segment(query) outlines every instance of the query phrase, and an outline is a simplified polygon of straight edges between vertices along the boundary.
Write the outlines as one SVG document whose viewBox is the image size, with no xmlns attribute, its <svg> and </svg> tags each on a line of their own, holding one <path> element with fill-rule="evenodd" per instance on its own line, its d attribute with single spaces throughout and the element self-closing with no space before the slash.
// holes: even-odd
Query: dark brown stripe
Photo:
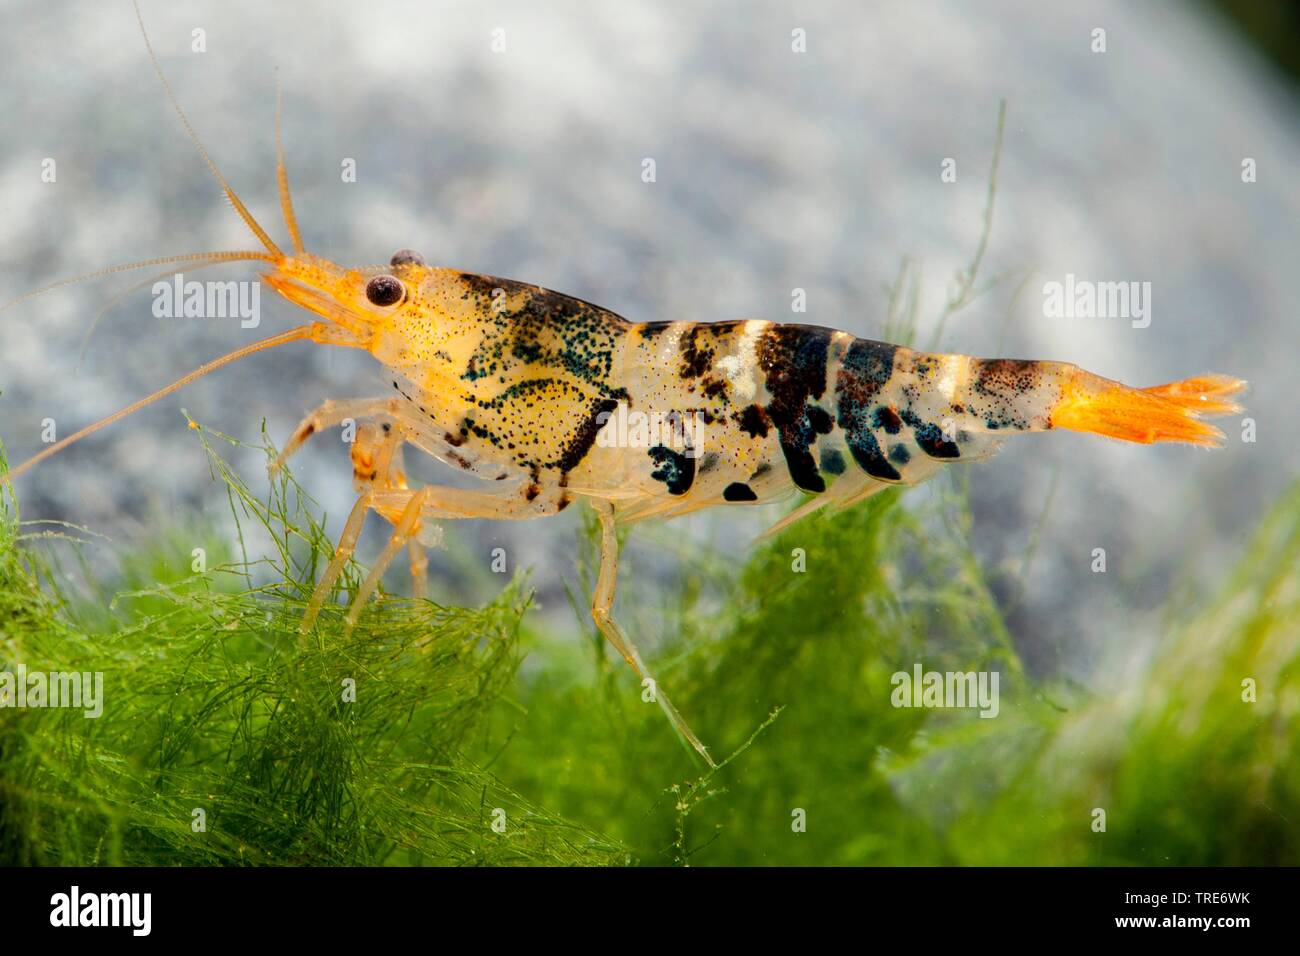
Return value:
<svg viewBox="0 0 1300 956">
<path fill-rule="evenodd" d="M 812 402 L 826 392 L 828 354 L 832 331 L 818 327 L 791 325 L 774 325 L 760 336 L 757 346 L 757 356 L 771 399 L 766 408 L 768 416 L 777 429 L 791 479 L 800 489 L 821 493 L 826 487 L 810 449 L 815 442 L 817 433 L 830 430 L 830 417 Z"/>
</svg>

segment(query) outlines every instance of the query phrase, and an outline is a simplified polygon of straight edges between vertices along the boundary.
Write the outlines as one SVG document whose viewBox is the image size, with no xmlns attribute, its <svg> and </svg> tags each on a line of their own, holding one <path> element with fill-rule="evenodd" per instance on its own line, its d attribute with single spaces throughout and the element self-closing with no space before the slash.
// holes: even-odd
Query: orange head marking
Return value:
<svg viewBox="0 0 1300 956">
<path fill-rule="evenodd" d="M 361 347 L 375 348 L 385 332 L 396 332 L 401 312 L 418 303 L 423 283 L 430 271 L 418 254 L 402 250 L 393 256 L 389 267 L 345 268 L 306 252 L 280 259 L 262 278 L 285 298 L 349 332 Z"/>
</svg>

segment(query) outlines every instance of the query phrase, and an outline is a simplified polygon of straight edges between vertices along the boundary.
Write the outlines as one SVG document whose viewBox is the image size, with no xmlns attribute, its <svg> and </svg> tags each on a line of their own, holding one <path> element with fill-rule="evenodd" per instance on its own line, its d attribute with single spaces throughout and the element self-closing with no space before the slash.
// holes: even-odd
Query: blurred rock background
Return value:
<svg viewBox="0 0 1300 956">
<path fill-rule="evenodd" d="M 246 2 L 144 3 L 145 23 L 179 97 L 229 181 L 278 238 L 272 129 L 276 68 L 285 89 L 285 133 L 296 203 L 309 249 L 344 264 L 384 263 L 397 247 L 418 248 L 429 261 L 537 283 L 603 304 L 634 320 L 759 317 L 828 325 L 879 338 L 888 295 L 905 256 L 921 270 L 918 342 L 930 345 L 945 298 L 979 243 L 999 99 L 1009 104 L 993 228 L 981 275 L 1001 281 L 947 322 L 939 348 L 968 354 L 1063 359 L 1132 384 L 1154 384 L 1212 369 L 1248 378 L 1258 441 L 1243 444 L 1240 420 L 1225 420 L 1225 449 L 1142 448 L 1062 433 L 1017 441 L 971 474 L 974 543 L 986 558 L 1023 656 L 1039 672 L 1063 671 L 1103 686 L 1146 645 L 1159 615 L 1215 580 L 1300 462 L 1294 420 L 1300 292 L 1300 127 L 1294 71 L 1297 45 L 1282 4 L 946 2 L 889 3 L 403 3 L 377 1 L 303 8 Z M 7 80 L 0 88 L 0 299 L 98 266 L 176 252 L 254 247 L 180 129 L 151 70 L 130 5 L 7 1 L 0 47 Z M 178 409 L 210 427 L 255 442 L 263 416 L 278 443 L 323 398 L 382 394 L 377 366 L 365 354 L 292 346 L 227 369 L 45 464 L 19 484 L 24 517 L 64 519 L 113 537 L 88 548 L 93 563 L 157 531 L 165 518 L 221 517 L 227 505 Z M 0 314 L 0 434 L 14 463 L 40 450 L 44 418 L 65 435 L 218 354 L 302 320 L 267 290 L 259 329 L 232 320 L 155 320 L 147 287 L 127 296 L 102 319 L 83 359 L 78 352 L 97 310 L 148 272 L 66 288 Z M 556 627 L 572 627 L 562 583 L 572 579 L 577 515 L 539 523 L 455 528 L 456 555 L 435 554 L 431 593 L 452 602 L 479 599 L 491 548 L 503 545 L 531 579 Z M 653 605 L 655 582 L 680 566 L 666 539 L 736 555 L 774 514 L 729 508 L 634 537 L 630 599 Z M 1041 287 L 1065 277 L 1152 283 L 1152 321 L 1043 318 Z M 295 469 L 339 526 L 353 499 L 346 450 L 335 433 L 314 440 Z M 203 278 L 251 278 L 254 269 L 240 265 L 205 271 Z M 446 480 L 448 470 L 426 461 L 412 469 L 426 480 Z M 807 314 L 789 312 L 794 287 L 807 290 Z M 1107 574 L 1090 572 L 1095 547 L 1107 549 Z M 381 546 L 377 521 L 361 552 L 366 560 Z M 40 181 L 45 157 L 57 160 L 57 183 Z M 957 182 L 940 182 L 941 162 L 956 159 Z M 655 158 L 657 182 L 641 182 L 643 158 Z M 1256 160 L 1257 182 L 1242 183 L 1244 158 Z M 806 30 L 806 53 L 791 51 L 793 29 Z M 343 159 L 356 160 L 356 183 L 341 181 Z M 263 467 L 259 455 L 242 454 L 245 475 Z M 206 52 L 191 52 L 194 29 L 205 30 Z M 1106 52 L 1092 52 L 1096 28 L 1105 29 Z"/>
</svg>

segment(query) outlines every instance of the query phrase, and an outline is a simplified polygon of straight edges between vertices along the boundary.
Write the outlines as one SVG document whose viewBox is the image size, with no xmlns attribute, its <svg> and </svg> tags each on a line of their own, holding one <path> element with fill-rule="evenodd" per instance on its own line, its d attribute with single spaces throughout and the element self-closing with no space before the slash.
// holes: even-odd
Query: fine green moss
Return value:
<svg viewBox="0 0 1300 956">
<path fill-rule="evenodd" d="M 203 570 L 182 535 L 127 560 L 117 596 L 107 605 L 60 599 L 48 568 L 22 540 L 11 497 L 0 520 L 0 670 L 103 672 L 103 715 L 88 719 L 80 709 L 0 709 L 0 862 L 14 864 L 564 864 L 621 862 L 626 851 L 595 832 L 558 818 L 511 790 L 464 754 L 473 732 L 516 679 L 519 624 L 529 601 L 517 583 L 484 608 L 462 609 L 384 599 L 347 635 L 339 606 L 328 606 L 312 639 L 300 641 L 298 625 L 313 578 L 332 552 L 301 491 L 287 475 L 259 500 L 209 447 L 213 468 L 228 489 L 236 525 L 260 527 L 277 546 L 269 559 L 216 562 Z M 342 586 L 356 587 L 358 569 L 350 567 Z"/>
</svg>

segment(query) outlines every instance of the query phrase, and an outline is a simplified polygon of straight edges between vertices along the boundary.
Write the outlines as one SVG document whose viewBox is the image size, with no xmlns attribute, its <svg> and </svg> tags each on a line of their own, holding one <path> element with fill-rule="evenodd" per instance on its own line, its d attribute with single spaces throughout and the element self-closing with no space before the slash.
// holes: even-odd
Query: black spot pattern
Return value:
<svg viewBox="0 0 1300 956">
<path fill-rule="evenodd" d="M 945 439 L 939 426 L 932 423 L 924 423 L 914 428 L 914 434 L 916 442 L 925 453 L 931 457 L 947 459 L 960 457 L 960 452 L 956 444 Z"/>
<path fill-rule="evenodd" d="M 741 430 L 755 438 L 766 437 L 769 431 L 769 422 L 766 414 L 761 407 L 755 404 L 750 404 L 738 416 L 738 423 Z"/>
<path fill-rule="evenodd" d="M 723 492 L 723 497 L 726 502 L 748 502 L 757 501 L 757 495 L 748 485 L 740 482 L 733 482 L 726 487 Z"/>
<path fill-rule="evenodd" d="M 985 426 L 992 431 L 1004 428 L 1023 429 L 1030 427 L 1024 416 L 1016 412 L 1017 399 L 1032 391 L 1041 384 L 1041 362 L 1032 360 L 1001 359 L 976 360 L 972 383 L 974 394 L 989 411 L 985 418 Z"/>
<path fill-rule="evenodd" d="M 692 486 L 695 476 L 695 459 L 660 444 L 648 449 L 648 454 L 658 467 L 651 473 L 651 477 L 665 484 L 670 494 L 677 496 L 684 495 Z"/>
<path fill-rule="evenodd" d="M 842 455 L 837 449 L 826 449 L 821 452 L 820 459 L 820 467 L 822 472 L 835 476 L 843 474 L 846 469 L 846 464 Z"/>
<path fill-rule="evenodd" d="M 757 346 L 757 356 L 771 399 L 766 408 L 768 417 L 777 429 L 781 447 L 792 481 L 801 489 L 817 493 L 825 491 L 826 486 L 810 449 L 817 435 L 829 432 L 831 424 L 830 416 L 810 401 L 821 397 L 826 390 L 827 358 L 832 331 L 823 328 L 793 325 L 775 325 L 762 334 Z"/>
<path fill-rule="evenodd" d="M 594 403 L 589 415 L 566 446 L 557 465 L 564 476 L 574 469 L 585 457 L 594 443 L 601 427 L 608 419 L 609 414 L 617 408 L 618 403 L 613 399 L 601 399 Z"/>
<path fill-rule="evenodd" d="M 713 360 L 715 352 L 711 343 L 707 341 L 708 336 L 705 334 L 706 341 L 700 341 L 706 326 L 698 324 L 687 328 L 681 337 L 680 344 L 682 362 L 680 372 L 682 378 L 687 379 L 700 377 L 707 371 Z"/>
<path fill-rule="evenodd" d="M 462 273 L 463 295 L 483 317 L 483 336 L 459 376 L 474 392 L 465 397 L 485 413 L 461 428 L 462 437 L 471 434 L 510 454 L 516 462 L 532 470 L 559 471 L 560 484 L 590 453 L 603 420 L 622 401 L 628 401 L 628 390 L 611 382 L 614 358 L 631 324 L 614 313 L 579 299 L 516 281 L 489 276 Z M 546 435 L 538 426 L 538 411 L 559 400 L 589 411 L 554 423 L 555 430 Z"/>
<path fill-rule="evenodd" d="M 902 418 L 913 430 L 915 441 L 922 451 L 933 458 L 948 459 L 960 457 L 960 452 L 956 444 L 945 439 L 940 425 L 924 421 L 909 411 L 904 411 Z"/>
<path fill-rule="evenodd" d="M 843 431 L 852 456 L 859 466 L 872 477 L 887 481 L 900 481 L 901 475 L 882 452 L 873 429 L 873 425 L 889 430 L 894 423 L 887 415 L 881 416 L 882 412 L 892 413 L 892 409 L 873 409 L 876 398 L 892 374 L 896 346 L 856 338 L 844 355 L 836 385 L 837 423 Z"/>
<path fill-rule="evenodd" d="M 888 481 L 901 481 L 901 475 L 893 465 L 886 459 L 874 434 L 868 431 L 860 434 L 855 441 L 850 443 L 850 450 L 856 462 L 866 473 L 877 479 Z"/>
<path fill-rule="evenodd" d="M 616 340 L 627 328 L 626 320 L 609 311 L 579 299 L 515 281 L 485 276 L 461 275 L 462 279 L 480 299 L 480 307 L 493 318 L 494 334 L 487 334 L 470 360 L 463 376 L 468 382 L 498 374 L 515 361 L 562 369 L 581 382 L 604 388 L 611 372 Z M 512 308 L 503 307 L 510 300 L 518 301 Z"/>
<path fill-rule="evenodd" d="M 891 435 L 898 434 L 902 426 L 902 421 L 899 415 L 891 406 L 880 406 L 875 410 L 874 417 L 876 426 Z"/>
</svg>

